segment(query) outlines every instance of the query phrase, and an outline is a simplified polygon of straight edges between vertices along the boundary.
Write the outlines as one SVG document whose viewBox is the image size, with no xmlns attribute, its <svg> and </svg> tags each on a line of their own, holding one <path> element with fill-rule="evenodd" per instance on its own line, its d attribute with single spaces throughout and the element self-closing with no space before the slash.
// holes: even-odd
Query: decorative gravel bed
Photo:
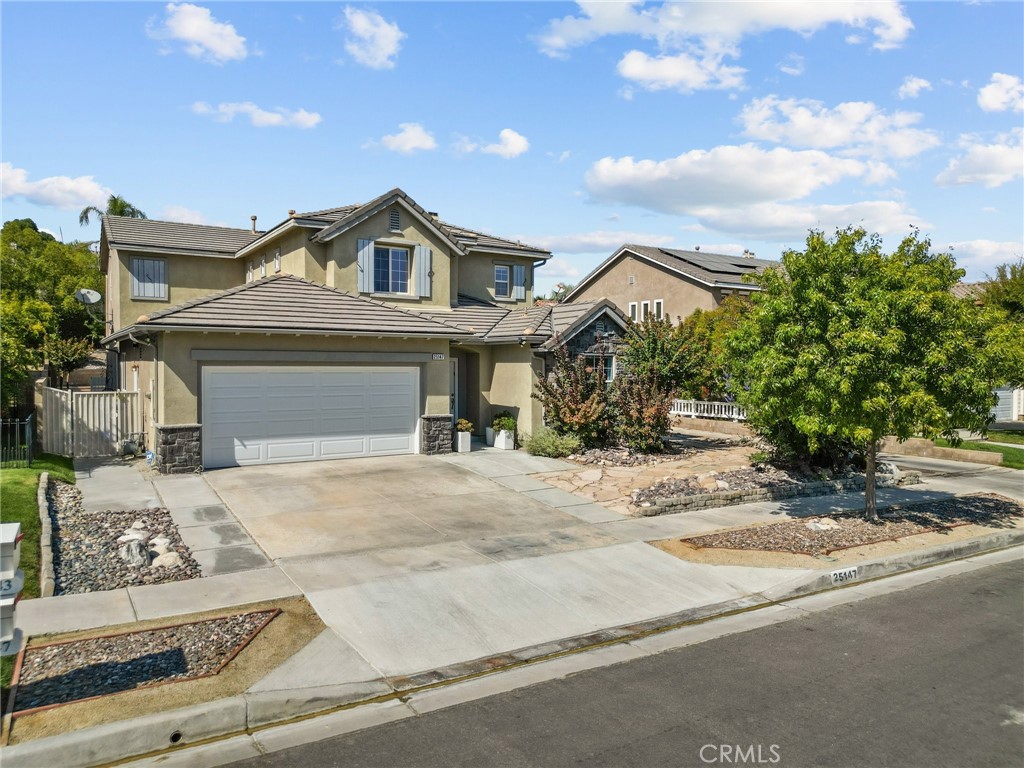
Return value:
<svg viewBox="0 0 1024 768">
<path fill-rule="evenodd" d="M 25 650 L 17 682 L 15 712 L 21 712 L 150 686 L 162 683 L 204 677 L 218 673 L 279 611 L 268 610 L 155 629 L 34 647 Z"/>
<path fill-rule="evenodd" d="M 680 459 L 698 453 L 695 449 L 683 447 L 666 441 L 664 452 L 647 454 L 634 452 L 624 447 L 593 449 L 581 453 L 568 456 L 568 460 L 585 465 L 616 466 L 621 467 L 651 465 Z"/>
<path fill-rule="evenodd" d="M 764 488 L 775 488 L 796 485 L 820 479 L 817 475 L 782 469 L 762 464 L 754 467 L 740 469 L 719 473 L 713 471 L 701 475 L 677 478 L 667 478 L 644 489 L 637 489 L 632 494 L 633 504 L 641 505 L 667 499 L 704 494 L 721 490 L 750 490 Z M 838 477 L 828 476 L 828 480 L 854 475 L 850 473 Z"/>
<path fill-rule="evenodd" d="M 50 480 L 48 496 L 52 526 L 52 545 L 55 581 L 55 595 L 73 594 L 192 579 L 201 576 L 200 567 L 182 540 L 168 510 L 160 508 L 85 512 L 82 507 L 80 491 L 74 486 L 58 480 Z M 131 565 L 119 555 L 120 539 L 136 523 L 141 523 L 140 532 L 149 534 L 148 539 L 166 539 L 163 549 L 178 554 L 169 560 L 180 564 L 167 566 L 159 565 L 160 560 L 152 559 L 150 565 Z"/>
<path fill-rule="evenodd" d="M 828 554 L 832 551 L 871 544 L 903 537 L 970 524 L 1003 527 L 1011 526 L 1014 518 L 1024 517 L 1024 506 L 1010 499 L 994 494 L 979 494 L 945 500 L 890 507 L 880 513 L 880 521 L 876 523 L 866 521 L 860 512 L 849 512 L 806 520 L 796 520 L 705 535 L 684 539 L 686 543 L 697 547 L 769 551 L 811 555 Z"/>
</svg>

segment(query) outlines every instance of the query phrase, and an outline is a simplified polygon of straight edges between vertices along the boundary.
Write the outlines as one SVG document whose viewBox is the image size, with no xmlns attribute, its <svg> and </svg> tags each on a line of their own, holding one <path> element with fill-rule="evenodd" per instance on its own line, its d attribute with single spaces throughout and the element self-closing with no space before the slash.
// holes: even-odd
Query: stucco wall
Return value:
<svg viewBox="0 0 1024 768">
<path fill-rule="evenodd" d="M 510 410 L 516 415 L 519 432 L 532 433 L 539 422 L 537 418 L 539 411 L 531 397 L 535 382 L 533 351 L 530 347 L 521 347 L 516 344 L 494 347 L 492 353 L 493 366 L 489 389 L 486 393 L 490 406 L 490 419 L 497 412 L 504 409 Z"/>
<path fill-rule="evenodd" d="M 114 332 L 135 323 L 139 316 L 146 315 L 165 310 L 173 306 L 241 284 L 245 276 L 242 261 L 226 258 L 152 254 L 141 252 L 111 251 L 110 292 L 117 296 L 115 303 L 117 313 L 114 317 Z M 159 301 L 131 299 L 131 260 L 133 256 L 164 259 L 166 266 L 165 276 L 168 283 L 168 299 Z"/>
<path fill-rule="evenodd" d="M 326 248 L 321 244 L 309 242 L 309 237 L 315 230 L 300 227 L 283 232 L 281 235 L 268 240 L 264 246 L 240 259 L 243 263 L 243 278 L 250 262 L 252 263 L 254 279 L 260 278 L 260 261 L 266 259 L 266 276 L 277 274 L 274 269 L 274 254 L 277 249 L 281 248 L 282 262 L 280 274 L 289 274 L 319 283 L 326 283 Z"/>
<path fill-rule="evenodd" d="M 416 295 L 374 294 L 370 295 L 400 306 L 433 305 L 445 307 L 451 306 L 452 296 L 450 288 L 451 274 L 451 247 L 440 238 L 427 231 L 407 209 L 397 204 L 384 209 L 360 224 L 332 239 L 328 244 L 328 259 L 325 284 L 353 293 L 358 293 L 358 270 L 357 263 L 358 239 L 366 238 L 396 247 L 406 247 L 412 252 L 417 244 L 428 247 L 432 250 L 431 266 L 434 273 L 430 298 L 422 298 Z M 396 208 L 400 213 L 401 232 L 390 232 L 389 227 L 389 212 Z M 416 283 L 417 268 L 414 255 L 410 265 L 410 289 L 414 294 L 419 292 Z"/>
<path fill-rule="evenodd" d="M 215 333 L 205 334 L 172 332 L 161 334 L 158 343 L 157 377 L 158 381 L 157 413 L 160 424 L 202 423 L 200 383 L 202 365 L 225 365 L 217 361 L 196 361 L 191 358 L 192 349 L 262 351 L 267 350 L 365 352 L 410 352 L 445 353 L 446 360 L 421 363 L 420 391 L 421 405 L 425 414 L 449 414 L 449 382 L 448 344 L 446 340 L 414 340 L 338 337 L 277 337 L 253 334 L 233 334 Z M 287 365 L 287 363 L 276 363 L 239 361 L 236 365 Z M 352 363 L 363 365 L 386 365 L 388 361 Z M 295 364 L 327 365 L 319 362 Z"/>
<path fill-rule="evenodd" d="M 608 298 L 628 317 L 628 307 L 630 302 L 650 301 L 652 313 L 655 300 L 664 300 L 664 315 L 674 321 L 678 318 L 685 318 L 697 309 L 710 310 L 719 306 L 722 298 L 717 290 L 700 284 L 669 270 L 653 266 L 628 254 L 576 295 L 574 301 L 586 301 Z M 629 276 L 636 278 L 634 284 L 629 283 Z"/>
<path fill-rule="evenodd" d="M 529 258 L 508 256 L 470 251 L 466 255 L 458 257 L 458 292 L 486 301 L 492 301 L 513 306 L 529 306 L 533 300 L 533 260 Z M 500 299 L 495 296 L 494 287 L 494 269 L 496 265 L 506 265 L 511 266 L 516 264 L 523 265 L 526 269 L 526 298 L 517 302 L 510 299 Z M 512 292 L 512 271 L 510 267 L 510 292 Z"/>
</svg>

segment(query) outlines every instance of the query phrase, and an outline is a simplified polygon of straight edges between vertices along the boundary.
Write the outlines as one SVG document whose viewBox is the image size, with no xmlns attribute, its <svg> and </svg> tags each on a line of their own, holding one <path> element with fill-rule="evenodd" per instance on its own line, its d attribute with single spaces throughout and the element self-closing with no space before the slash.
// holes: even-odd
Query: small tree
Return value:
<svg viewBox="0 0 1024 768">
<path fill-rule="evenodd" d="M 1015 263 L 1007 263 L 997 267 L 995 277 L 989 278 L 982 296 L 982 300 L 986 305 L 1004 310 L 1012 321 L 1019 323 L 1024 323 L 1024 259 L 1020 259 Z"/>
<path fill-rule="evenodd" d="M 696 399 L 715 400 L 726 399 L 730 395 L 729 358 L 726 342 L 729 335 L 741 322 L 752 306 L 747 298 L 731 296 L 725 299 L 720 306 L 712 310 L 697 310 L 681 322 L 678 335 L 686 362 L 682 369 L 677 395 Z"/>
<path fill-rule="evenodd" d="M 91 348 L 87 339 L 66 339 L 56 336 L 47 336 L 44 347 L 52 372 L 56 372 L 58 379 L 57 384 L 61 387 L 68 383 L 70 373 L 86 364 L 90 359 Z"/>
<path fill-rule="evenodd" d="M 681 327 L 664 318 L 650 316 L 642 321 L 629 323 L 622 342 L 616 353 L 620 368 L 635 376 L 646 380 L 649 375 L 653 375 L 661 388 L 674 392 L 685 382 L 689 380 L 694 362 L 688 352 L 687 337 Z"/>
<path fill-rule="evenodd" d="M 660 451 L 664 445 L 662 439 L 669 429 L 669 415 L 673 394 L 654 369 L 648 369 L 635 375 L 627 372 L 615 379 L 612 394 L 612 405 L 615 436 L 619 442 L 634 451 L 648 453 Z"/>
<path fill-rule="evenodd" d="M 958 427 L 982 431 L 988 422 L 994 386 L 1011 377 L 1001 357 L 1009 355 L 1007 337 L 989 315 L 953 296 L 950 289 L 963 274 L 949 254 L 929 254 L 930 243 L 915 231 L 889 256 L 882 252 L 880 238 L 849 227 L 828 240 L 821 232 L 810 231 L 804 252 L 786 251 L 780 269 L 769 270 L 758 278 L 762 290 L 753 296 L 754 310 L 728 340 L 737 373 L 745 386 L 741 398 L 754 425 L 771 426 L 787 421 L 806 438 L 812 452 L 823 439 L 847 439 L 864 451 L 866 459 L 865 517 L 876 521 L 875 478 L 877 444 L 883 436 L 944 435 L 956 442 Z"/>
<path fill-rule="evenodd" d="M 607 400 L 603 362 L 592 366 L 582 355 L 571 361 L 565 348 L 561 346 L 554 350 L 554 366 L 547 377 L 538 375 L 537 387 L 532 396 L 543 404 L 545 423 L 559 435 L 576 435 L 586 448 L 603 443 L 608 427 Z"/>
</svg>

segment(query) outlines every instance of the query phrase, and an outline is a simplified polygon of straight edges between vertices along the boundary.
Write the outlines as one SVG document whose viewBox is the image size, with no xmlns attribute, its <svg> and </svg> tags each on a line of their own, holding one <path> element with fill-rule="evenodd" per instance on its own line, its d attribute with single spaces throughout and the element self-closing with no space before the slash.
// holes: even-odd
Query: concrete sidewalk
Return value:
<svg viewBox="0 0 1024 768">
<path fill-rule="evenodd" d="M 571 523 L 555 529 L 434 543 L 424 546 L 281 560 L 278 564 L 184 582 L 22 602 L 17 621 L 27 636 L 185 614 L 304 594 L 329 630 L 235 700 L 205 705 L 196 723 L 209 716 L 212 726 L 189 725 L 186 742 L 229 731 L 240 716 L 243 729 L 423 685 L 626 636 L 633 632 L 770 603 L 820 586 L 827 570 L 702 565 L 678 559 L 644 542 L 755 523 L 823 514 L 861 506 L 862 494 L 791 499 L 649 518 L 626 518 L 547 486 L 530 474 L 559 468 L 560 462 L 523 455 L 482 451 L 443 458 L 569 516 Z M 944 463 L 928 464 L 933 473 L 919 486 L 879 490 L 879 506 L 945 498 L 955 493 L 996 492 L 1024 500 L 1024 473 L 985 467 L 951 476 Z M 230 525 L 230 521 L 201 519 L 218 506 L 202 477 L 137 482 L 133 476 L 93 469 L 91 477 L 123 477 L 126 491 L 144 497 L 146 483 L 187 527 Z M 900 562 L 875 564 L 873 574 L 970 554 L 969 547 L 944 553 L 919 553 Z M 45 739 L 5 750 L 4 765 L 34 765 L 27 756 L 47 754 Z M 991 546 L 1010 546 L 1021 532 L 1000 532 Z M 155 722 L 162 734 L 168 718 L 181 722 L 183 714 L 172 713 Z M 125 734 L 115 725 L 101 727 L 107 734 Z M 73 744 L 80 735 L 53 737 Z M 96 752 L 97 763 L 116 758 Z"/>
</svg>

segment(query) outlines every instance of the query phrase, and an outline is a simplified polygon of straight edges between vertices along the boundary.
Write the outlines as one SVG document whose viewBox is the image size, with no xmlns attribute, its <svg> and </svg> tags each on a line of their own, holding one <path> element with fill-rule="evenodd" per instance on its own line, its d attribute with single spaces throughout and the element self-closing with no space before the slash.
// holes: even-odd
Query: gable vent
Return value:
<svg viewBox="0 0 1024 768">
<path fill-rule="evenodd" d="M 389 229 L 394 232 L 401 231 L 400 212 L 396 209 L 392 209 L 389 214 Z"/>
<path fill-rule="evenodd" d="M 633 285 L 637 282 L 636 281 L 635 275 L 629 275 L 628 277 L 628 281 L 627 281 L 629 285 Z"/>
</svg>

